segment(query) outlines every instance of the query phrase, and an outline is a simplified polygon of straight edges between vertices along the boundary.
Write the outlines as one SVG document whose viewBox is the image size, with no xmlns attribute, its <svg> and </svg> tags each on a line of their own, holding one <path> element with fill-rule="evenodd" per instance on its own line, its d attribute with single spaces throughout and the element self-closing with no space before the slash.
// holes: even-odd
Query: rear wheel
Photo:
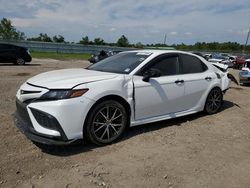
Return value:
<svg viewBox="0 0 250 188">
<path fill-rule="evenodd" d="M 25 63 L 24 59 L 22 58 L 17 58 L 16 63 L 18 65 L 24 65 Z"/>
<path fill-rule="evenodd" d="M 97 145 L 104 145 L 109 144 L 113 142 L 119 138 L 124 131 L 128 120 L 128 116 L 126 110 L 123 105 L 116 101 L 112 100 L 108 100 L 100 103 L 95 106 L 91 111 L 87 119 L 87 122 L 85 130 L 87 134 L 87 136 L 91 142 Z"/>
<path fill-rule="evenodd" d="M 221 109 L 223 101 L 223 95 L 220 88 L 215 88 L 211 90 L 208 96 L 206 101 L 205 108 L 204 110 L 209 114 L 214 114 L 216 113 Z"/>
</svg>

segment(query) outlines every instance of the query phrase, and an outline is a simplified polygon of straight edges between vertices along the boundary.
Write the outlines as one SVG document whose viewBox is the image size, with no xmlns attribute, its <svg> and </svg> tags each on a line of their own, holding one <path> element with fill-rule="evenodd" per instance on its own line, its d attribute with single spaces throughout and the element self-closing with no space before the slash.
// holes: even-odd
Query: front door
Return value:
<svg viewBox="0 0 250 188">
<path fill-rule="evenodd" d="M 139 75 L 134 75 L 133 78 L 135 94 L 135 120 L 141 120 L 155 117 L 172 113 L 182 111 L 182 105 L 184 98 L 184 87 L 183 76 L 179 74 L 180 63 L 178 55 L 172 55 L 164 55 L 153 60 L 154 61 L 149 62 L 147 66 L 143 69 Z M 143 72 L 151 68 L 157 69 L 161 71 L 161 76 L 156 78 L 150 78 L 148 82 L 143 81 Z"/>
</svg>

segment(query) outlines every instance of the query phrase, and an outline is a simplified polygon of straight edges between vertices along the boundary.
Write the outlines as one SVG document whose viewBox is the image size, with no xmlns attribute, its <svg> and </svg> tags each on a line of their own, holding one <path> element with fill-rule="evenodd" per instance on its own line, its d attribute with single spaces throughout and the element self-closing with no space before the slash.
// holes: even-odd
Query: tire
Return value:
<svg viewBox="0 0 250 188">
<path fill-rule="evenodd" d="M 208 114 L 214 114 L 218 112 L 221 108 L 223 103 L 223 95 L 220 88 L 216 88 L 212 89 L 208 95 L 205 106 L 204 111 Z"/>
<path fill-rule="evenodd" d="M 114 100 L 108 100 L 100 103 L 95 106 L 94 107 L 90 112 L 87 118 L 86 124 L 85 125 L 85 129 L 84 129 L 87 137 L 91 142 L 97 145 L 105 145 L 110 144 L 117 140 L 121 136 L 125 129 L 127 124 L 128 119 L 128 115 L 124 106 L 118 102 Z"/>
<path fill-rule="evenodd" d="M 20 65 L 24 65 L 25 63 L 24 59 L 22 58 L 17 58 L 15 64 Z"/>
</svg>

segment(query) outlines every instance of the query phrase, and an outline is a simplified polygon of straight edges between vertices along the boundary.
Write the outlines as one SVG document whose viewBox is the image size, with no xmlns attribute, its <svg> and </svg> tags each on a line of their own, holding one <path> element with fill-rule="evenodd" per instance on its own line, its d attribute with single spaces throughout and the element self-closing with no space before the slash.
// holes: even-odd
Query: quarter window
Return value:
<svg viewBox="0 0 250 188">
<path fill-rule="evenodd" d="M 207 67 L 201 60 L 194 56 L 183 54 L 181 54 L 182 64 L 182 74 L 197 73 L 203 72 L 208 69 L 207 68 Z"/>
</svg>

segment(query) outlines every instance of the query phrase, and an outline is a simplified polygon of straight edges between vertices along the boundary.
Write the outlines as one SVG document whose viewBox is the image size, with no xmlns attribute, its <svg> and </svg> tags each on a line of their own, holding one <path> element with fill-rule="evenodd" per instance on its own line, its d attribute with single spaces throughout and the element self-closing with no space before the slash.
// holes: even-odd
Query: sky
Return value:
<svg viewBox="0 0 250 188">
<path fill-rule="evenodd" d="M 19 30 L 25 33 L 27 37 L 34 37 L 39 35 L 39 33 L 46 33 L 51 36 L 57 35 L 61 35 L 65 37 L 66 41 L 78 42 L 83 36 L 88 36 L 92 40 L 98 37 L 102 38 L 107 42 L 116 42 L 121 35 L 125 35 L 131 43 L 141 42 L 145 44 L 158 43 L 163 43 L 166 34 L 166 44 L 178 44 L 182 43 L 189 44 L 193 44 L 197 42 L 226 42 L 230 41 L 244 44 L 250 27 L 250 1 L 248 0 L 186 0 L 90 0 L 0 0 L 0 20 L 4 17 L 11 20 L 13 25 Z"/>
</svg>

